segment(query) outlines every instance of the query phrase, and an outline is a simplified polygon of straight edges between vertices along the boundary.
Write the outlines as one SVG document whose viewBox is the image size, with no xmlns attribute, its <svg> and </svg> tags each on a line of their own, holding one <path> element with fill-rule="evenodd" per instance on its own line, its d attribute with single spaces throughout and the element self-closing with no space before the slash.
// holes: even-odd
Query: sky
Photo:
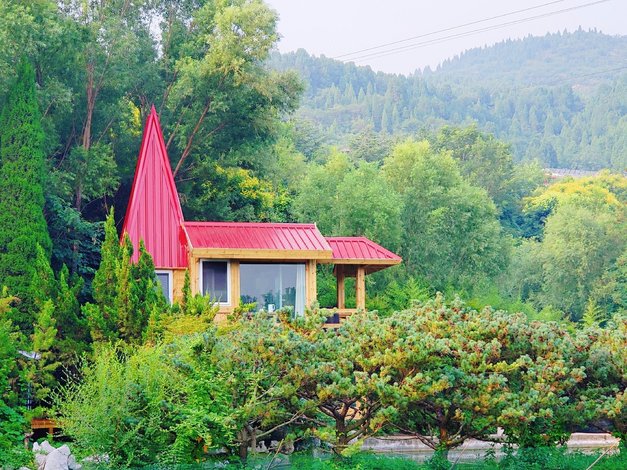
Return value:
<svg viewBox="0 0 627 470">
<path fill-rule="evenodd" d="M 428 66 L 433 69 L 444 60 L 471 48 L 494 44 L 508 38 L 520 38 L 530 34 L 535 36 L 564 30 L 573 31 L 580 26 L 584 29 L 595 29 L 613 35 L 627 35 L 627 0 L 265 0 L 279 15 L 278 31 L 282 35 L 277 47 L 282 53 L 303 48 L 310 53 L 345 60 L 354 58 L 357 65 L 370 65 L 375 71 L 408 74 Z M 373 49 L 359 53 L 355 52 L 396 41 L 403 41 L 385 48 Z M 402 47 L 406 49 L 385 55 L 388 50 Z M 499 15 L 506 15 L 489 21 L 482 21 Z M 528 11 L 509 15 L 524 8 Z M 450 30 L 435 34 L 429 34 L 444 29 Z M 418 36 L 423 36 L 409 41 L 402 40 Z M 461 28 L 457 27 L 468 23 L 476 23 Z M 526 19 L 546 15 L 540 18 Z"/>
</svg>

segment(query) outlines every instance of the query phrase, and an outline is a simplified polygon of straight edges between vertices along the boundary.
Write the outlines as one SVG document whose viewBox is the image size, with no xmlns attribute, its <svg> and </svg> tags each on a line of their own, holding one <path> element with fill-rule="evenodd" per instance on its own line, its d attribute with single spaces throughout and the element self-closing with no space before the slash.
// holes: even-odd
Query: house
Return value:
<svg viewBox="0 0 627 470">
<path fill-rule="evenodd" d="M 135 248 L 134 261 L 137 261 L 139 241 L 143 241 L 155 264 L 157 277 L 167 299 L 174 301 L 181 298 L 186 270 L 189 270 L 192 294 L 200 293 L 209 295 L 219 303 L 218 319 L 223 318 L 241 303 L 254 304 L 254 309 L 271 311 L 290 306 L 297 315 L 302 315 L 306 308 L 316 301 L 316 276 L 318 264 L 332 264 L 337 281 L 337 307 L 339 316 L 346 316 L 354 311 L 345 308 L 345 278 L 356 277 L 356 309 L 365 309 L 365 275 L 400 263 L 402 258 L 364 237 L 324 237 L 314 224 L 278 223 L 204 222 L 184 220 L 157 113 L 153 106 L 146 123 L 123 228 L 123 234 L 128 234 Z"/>
</svg>

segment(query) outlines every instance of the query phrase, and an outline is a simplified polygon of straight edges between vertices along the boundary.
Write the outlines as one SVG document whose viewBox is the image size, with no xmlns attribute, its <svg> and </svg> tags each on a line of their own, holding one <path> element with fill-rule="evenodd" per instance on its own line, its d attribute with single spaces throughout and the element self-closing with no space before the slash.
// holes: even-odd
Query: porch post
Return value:
<svg viewBox="0 0 627 470">
<path fill-rule="evenodd" d="M 356 273 L 356 308 L 358 309 L 365 310 L 365 266 L 358 266 Z"/>
<path fill-rule="evenodd" d="M 342 265 L 336 265 L 337 292 L 337 309 L 345 309 L 345 275 L 344 270 Z"/>
</svg>

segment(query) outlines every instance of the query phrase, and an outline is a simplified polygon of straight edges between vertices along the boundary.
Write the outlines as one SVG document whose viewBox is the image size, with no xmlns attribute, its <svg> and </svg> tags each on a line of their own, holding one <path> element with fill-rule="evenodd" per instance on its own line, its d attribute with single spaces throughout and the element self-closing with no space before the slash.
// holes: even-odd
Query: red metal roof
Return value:
<svg viewBox="0 0 627 470">
<path fill-rule="evenodd" d="M 346 262 L 343 264 L 366 264 L 371 263 L 391 265 L 400 263 L 403 260 L 397 255 L 365 237 L 325 237 L 331 247 L 333 252 L 333 261 L 339 264 Z"/>
<path fill-rule="evenodd" d="M 153 105 L 146 122 L 133 184 L 123 228 L 123 234 L 128 233 L 135 248 L 133 261 L 137 261 L 139 240 L 143 239 L 148 252 L 152 255 L 156 268 L 185 268 L 188 264 L 186 247 L 187 241 L 183 226 L 183 216 L 157 113 Z"/>
<path fill-rule="evenodd" d="M 185 222 L 185 227 L 193 248 L 247 249 L 270 250 L 326 251 L 330 255 L 331 249 L 325 238 L 321 234 L 315 224 L 263 223 L 217 222 Z"/>
</svg>

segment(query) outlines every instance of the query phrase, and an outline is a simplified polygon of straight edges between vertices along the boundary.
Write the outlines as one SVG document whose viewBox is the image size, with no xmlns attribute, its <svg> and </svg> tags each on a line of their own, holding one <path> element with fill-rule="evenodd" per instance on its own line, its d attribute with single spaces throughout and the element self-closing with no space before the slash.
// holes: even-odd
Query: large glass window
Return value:
<svg viewBox="0 0 627 470">
<path fill-rule="evenodd" d="M 291 307 L 297 315 L 303 315 L 305 306 L 305 264 L 277 264 L 243 263 L 240 266 L 241 303 L 255 303 L 257 311 L 263 310 L 271 312 L 275 310 L 287 307 Z"/>
<path fill-rule="evenodd" d="M 225 261 L 203 261 L 202 264 L 201 277 L 202 291 L 203 295 L 208 295 L 217 302 L 228 304 L 230 300 L 229 297 L 229 278 L 228 273 L 229 263 Z"/>
</svg>

